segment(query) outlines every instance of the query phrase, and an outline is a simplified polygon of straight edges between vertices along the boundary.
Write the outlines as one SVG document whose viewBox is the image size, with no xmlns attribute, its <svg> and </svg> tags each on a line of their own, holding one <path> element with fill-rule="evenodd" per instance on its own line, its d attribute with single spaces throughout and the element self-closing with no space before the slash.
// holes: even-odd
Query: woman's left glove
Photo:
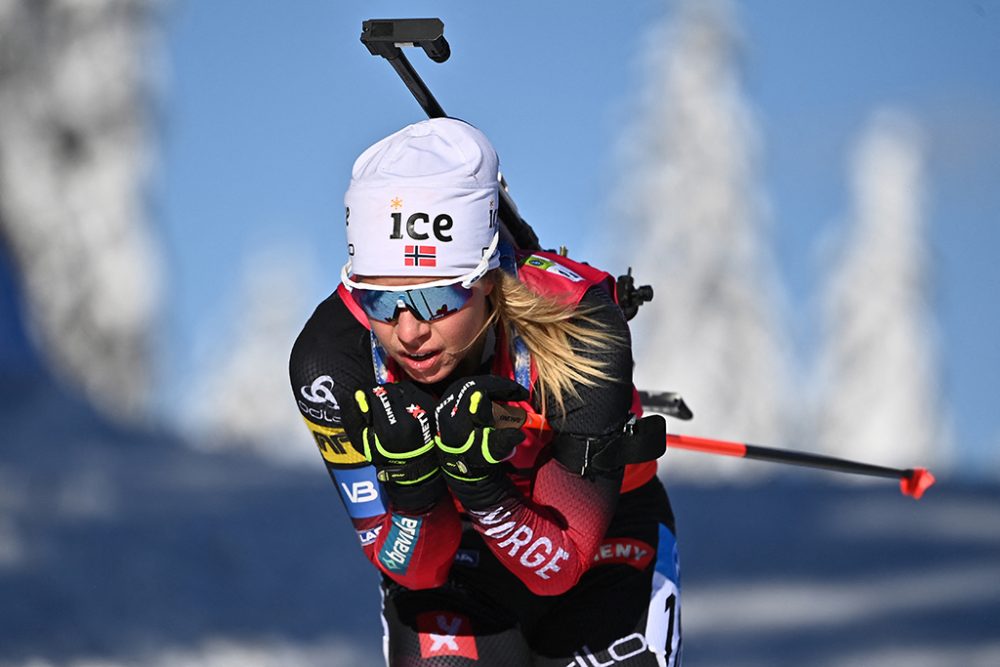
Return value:
<svg viewBox="0 0 1000 667">
<path fill-rule="evenodd" d="M 493 415 L 493 401 L 512 401 L 527 400 L 529 392 L 514 381 L 496 376 L 477 376 L 454 382 L 446 392 L 434 411 L 438 429 L 437 445 L 440 460 L 449 486 L 468 509 L 480 509 L 495 501 L 508 487 L 501 481 L 505 477 L 499 464 L 511 456 L 525 436 L 520 429 L 496 428 Z"/>
<path fill-rule="evenodd" d="M 395 508 L 407 511 L 417 511 L 427 509 L 443 495 L 445 487 L 440 478 L 439 465 L 435 451 L 435 426 L 430 408 L 434 403 L 433 397 L 409 383 L 401 382 L 355 391 L 353 398 L 362 419 L 360 438 L 362 455 L 377 468 L 377 478 L 381 481 Z"/>
</svg>

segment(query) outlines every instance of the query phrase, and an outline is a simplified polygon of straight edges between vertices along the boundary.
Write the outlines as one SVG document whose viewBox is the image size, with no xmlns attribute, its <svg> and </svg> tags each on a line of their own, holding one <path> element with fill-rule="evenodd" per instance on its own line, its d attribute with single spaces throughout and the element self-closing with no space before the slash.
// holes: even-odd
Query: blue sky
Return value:
<svg viewBox="0 0 1000 667">
<path fill-rule="evenodd" d="M 629 121 L 633 92 L 639 83 L 638 54 L 646 28 L 674 7 L 666 2 L 592 3 L 514 1 L 496 5 L 462 2 L 186 1 L 166 10 L 160 173 L 153 199 L 155 220 L 167 247 L 171 293 L 166 332 L 168 378 L 179 393 L 197 360 L 192 353 L 233 296 L 244 256 L 261 248 L 293 245 L 321 274 L 301 290 L 314 303 L 334 288 L 343 257 L 342 198 L 353 160 L 368 144 L 424 115 L 386 63 L 369 55 L 357 38 L 364 18 L 440 16 L 454 55 L 446 64 L 433 64 L 418 51 L 410 57 L 447 112 L 480 126 L 496 145 L 515 200 L 546 246 L 569 245 L 576 256 L 600 261 L 600 249 L 589 245 L 590 230 L 613 223 L 606 215 L 614 181 L 614 145 L 620 129 Z M 774 252 L 794 310 L 809 317 L 822 276 L 822 248 L 848 210 L 847 169 L 850 149 L 870 114 L 884 104 L 902 108 L 921 122 L 928 136 L 929 227 L 944 388 L 953 411 L 956 434 L 966 463 L 998 459 L 991 451 L 1000 441 L 1000 418 L 994 404 L 1000 360 L 1000 314 L 994 294 L 1000 287 L 1000 187 L 1000 0 L 791 2 L 739 2 L 737 17 L 743 36 L 744 90 L 754 108 L 763 140 L 760 179 L 772 207 Z M 798 344 L 807 351 L 814 342 L 804 326 Z"/>
</svg>

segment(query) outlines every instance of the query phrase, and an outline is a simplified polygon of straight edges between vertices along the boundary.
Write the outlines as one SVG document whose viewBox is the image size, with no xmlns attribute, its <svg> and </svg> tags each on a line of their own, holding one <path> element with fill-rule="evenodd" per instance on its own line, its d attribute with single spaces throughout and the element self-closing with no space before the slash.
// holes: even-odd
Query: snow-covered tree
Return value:
<svg viewBox="0 0 1000 667">
<path fill-rule="evenodd" d="M 727 2 L 684 2 L 666 24 L 656 29 L 648 43 L 646 72 L 639 112 L 623 143 L 620 171 L 622 184 L 615 193 L 611 216 L 617 239 L 630 238 L 616 264 L 631 265 L 639 283 L 652 283 L 656 296 L 633 321 L 637 384 L 640 388 L 679 390 L 691 405 L 696 419 L 683 430 L 718 437 L 780 443 L 789 434 L 790 354 L 781 315 L 782 298 L 767 244 L 767 205 L 757 180 L 759 140 L 754 118 L 741 89 L 734 16 Z M 698 454 L 673 458 L 672 471 L 691 472 L 747 470 L 746 464 Z"/>
<path fill-rule="evenodd" d="M 936 331 L 929 301 L 928 251 L 926 235 L 923 137 L 915 121 L 899 111 L 881 110 L 873 115 L 856 148 L 851 168 L 852 209 L 848 217 L 847 235 L 824 292 L 824 341 L 818 369 L 817 440 L 826 452 L 889 465 L 916 465 L 939 461 L 948 448 L 949 413 L 942 400 L 935 350 Z"/>
<path fill-rule="evenodd" d="M 19 273 L 34 337 L 57 374 L 82 387 L 93 402 L 110 414 L 124 417 L 141 415 L 149 398 L 152 372 L 152 337 L 159 301 L 160 262 L 146 214 L 144 191 L 150 163 L 149 137 L 151 70 L 148 66 L 156 0 L 49 0 L 6 0 L 0 4 L 0 240 L 6 244 Z"/>
<path fill-rule="evenodd" d="M 288 381 L 288 357 L 295 339 L 305 322 L 310 306 L 305 296 L 317 282 L 302 258 L 311 256 L 308 252 L 273 247 L 252 252 L 245 260 L 237 295 L 223 306 L 224 323 L 216 327 L 215 340 L 206 344 L 200 369 L 191 380 L 192 388 L 181 408 L 193 445 L 206 449 L 237 448 L 252 451 L 279 462 L 315 464 L 318 459 L 313 442 L 298 412 Z"/>
</svg>

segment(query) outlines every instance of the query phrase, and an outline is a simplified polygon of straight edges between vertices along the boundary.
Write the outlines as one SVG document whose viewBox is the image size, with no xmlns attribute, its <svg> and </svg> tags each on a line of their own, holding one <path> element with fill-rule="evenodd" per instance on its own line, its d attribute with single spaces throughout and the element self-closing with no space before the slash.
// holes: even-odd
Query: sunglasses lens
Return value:
<svg viewBox="0 0 1000 667">
<path fill-rule="evenodd" d="M 390 321 L 394 319 L 397 311 L 402 304 L 399 293 L 355 288 L 350 292 L 355 301 L 370 318 L 381 321 Z"/>
<path fill-rule="evenodd" d="M 356 288 L 352 290 L 352 297 L 370 318 L 381 321 L 388 322 L 395 320 L 400 309 L 409 309 L 421 320 L 432 321 L 454 313 L 464 307 L 471 297 L 472 289 L 463 287 L 459 284 L 394 291 L 371 290 Z"/>
</svg>

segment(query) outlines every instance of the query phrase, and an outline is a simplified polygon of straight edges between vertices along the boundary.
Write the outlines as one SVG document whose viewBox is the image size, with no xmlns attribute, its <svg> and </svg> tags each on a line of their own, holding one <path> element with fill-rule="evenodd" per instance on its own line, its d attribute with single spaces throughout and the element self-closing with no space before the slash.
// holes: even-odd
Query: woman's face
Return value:
<svg viewBox="0 0 1000 667">
<path fill-rule="evenodd" d="M 475 340 L 488 316 L 487 297 L 494 287 L 489 279 L 482 279 L 473 285 L 473 293 L 468 303 L 459 311 L 433 321 L 421 321 L 410 310 L 401 310 L 393 323 L 369 319 L 370 327 L 385 350 L 411 379 L 421 383 L 434 383 L 445 379 L 461 366 L 466 359 L 479 359 L 482 351 L 483 340 Z M 364 282 L 391 287 L 427 283 L 441 278 L 383 277 L 379 278 L 364 278 Z"/>
</svg>

